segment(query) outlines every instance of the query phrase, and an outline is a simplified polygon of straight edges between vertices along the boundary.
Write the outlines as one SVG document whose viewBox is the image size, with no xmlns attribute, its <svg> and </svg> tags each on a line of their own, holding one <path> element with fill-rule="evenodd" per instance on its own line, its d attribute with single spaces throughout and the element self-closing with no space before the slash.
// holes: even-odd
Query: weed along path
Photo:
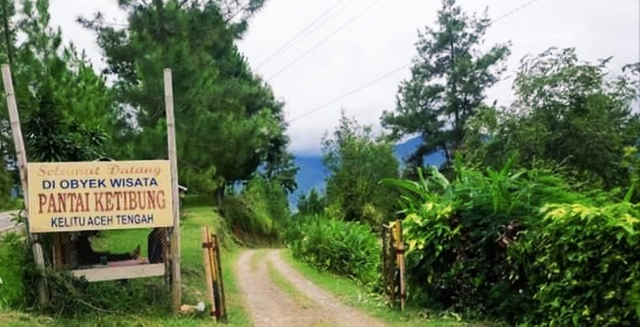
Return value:
<svg viewBox="0 0 640 327">
<path fill-rule="evenodd" d="M 238 284 L 250 312 L 255 326 L 386 326 L 383 323 L 341 303 L 332 295 L 323 290 L 308 280 L 286 263 L 280 256 L 280 250 L 247 250 L 242 254 L 237 263 L 236 271 Z"/>
</svg>

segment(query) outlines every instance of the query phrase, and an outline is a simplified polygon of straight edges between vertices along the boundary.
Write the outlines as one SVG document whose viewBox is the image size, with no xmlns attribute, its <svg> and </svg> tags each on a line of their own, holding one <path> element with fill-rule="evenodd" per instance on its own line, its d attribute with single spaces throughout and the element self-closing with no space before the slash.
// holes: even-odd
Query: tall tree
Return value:
<svg viewBox="0 0 640 327">
<path fill-rule="evenodd" d="M 12 16 L 15 11 L 13 3 L 3 2 L 1 7 L 3 23 L 1 27 L 3 36 L 2 58 L 11 64 L 17 100 L 24 125 L 23 131 L 27 153 L 31 161 L 65 161 L 92 160 L 103 154 L 109 140 L 107 134 L 115 128 L 113 98 L 104 78 L 95 74 L 83 53 L 79 54 L 72 44 L 63 47 L 61 31 L 50 26 L 49 4 L 47 0 L 24 0 L 20 9 L 21 15 L 16 24 L 12 24 Z M 7 120 L 5 103 L 2 103 L 2 150 L 2 154 L 12 162 L 15 153 Z M 19 43 L 16 36 L 19 32 L 21 36 Z"/>
<path fill-rule="evenodd" d="M 483 123 L 478 124 L 471 135 L 485 132 L 485 142 L 477 142 L 468 148 L 477 150 L 472 154 L 481 161 L 501 166 L 500 159 L 517 154 L 522 165 L 528 166 L 535 160 L 542 160 L 565 166 L 582 179 L 607 188 L 629 184 L 629 168 L 624 166 L 625 148 L 636 146 L 640 140 L 640 116 L 632 109 L 640 94 L 640 64 L 626 65 L 621 75 L 610 75 L 607 66 L 609 59 L 595 63 L 581 62 L 573 48 L 561 49 L 551 48 L 537 56 L 525 57 L 514 83 L 517 99 L 509 112 L 487 111 Z"/>
<path fill-rule="evenodd" d="M 398 177 L 398 162 L 394 156 L 392 144 L 384 140 L 376 138 L 370 126 L 362 126 L 354 119 L 346 117 L 343 112 L 339 125 L 330 138 L 327 134 L 323 139 L 323 161 L 330 173 L 326 186 L 326 199 L 328 206 L 328 212 L 332 217 L 345 220 L 366 222 L 377 227 L 379 223 L 393 218 L 393 209 L 396 203 L 396 196 L 387 186 L 379 184 L 383 179 Z"/>
<path fill-rule="evenodd" d="M 220 196 L 226 183 L 249 179 L 262 164 L 267 163 L 274 167 L 287 156 L 286 126 L 282 117 L 282 103 L 276 100 L 270 87 L 252 73 L 245 58 L 238 51 L 234 43 L 240 32 L 223 12 L 225 1 L 197 1 L 157 0 L 150 3 L 139 1 L 120 1 L 121 5 L 128 13 L 128 29 L 120 29 L 105 23 L 101 14 L 90 20 L 82 20 L 84 24 L 97 32 L 99 44 L 105 53 L 108 65 L 107 72 L 115 76 L 119 100 L 130 109 L 134 126 L 131 137 L 136 145 L 135 155 L 139 158 L 160 158 L 166 156 L 162 78 L 163 68 L 170 67 L 173 73 L 177 141 L 181 181 L 196 191 L 210 191 L 217 189 Z M 247 1 L 246 16 L 259 8 L 260 1 Z"/>
<path fill-rule="evenodd" d="M 395 112 L 383 112 L 382 125 L 392 130 L 392 135 L 396 137 L 419 134 L 424 141 L 409 159 L 412 164 L 422 166 L 424 156 L 439 150 L 443 151 L 449 162 L 464 140 L 464 126 L 485 99 L 484 91 L 495 83 L 503 69 L 501 65 L 509 53 L 508 45 L 496 45 L 485 52 L 478 50 L 490 22 L 485 13 L 482 17 L 469 16 L 452 0 L 443 0 L 443 7 L 438 13 L 438 25 L 435 29 L 427 27 L 425 32 L 420 34 L 417 44 L 418 56 L 414 61 L 411 79 L 401 82 Z"/>
</svg>

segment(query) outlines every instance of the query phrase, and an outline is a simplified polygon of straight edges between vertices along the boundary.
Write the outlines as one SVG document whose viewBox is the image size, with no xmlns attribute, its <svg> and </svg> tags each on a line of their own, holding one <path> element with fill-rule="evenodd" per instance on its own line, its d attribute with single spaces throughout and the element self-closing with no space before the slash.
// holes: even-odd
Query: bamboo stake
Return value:
<svg viewBox="0 0 640 327">
<path fill-rule="evenodd" d="M 24 211 L 27 219 L 26 223 L 27 227 L 26 231 L 28 240 L 32 248 L 35 262 L 42 272 L 42 277 L 38 285 L 39 302 L 43 307 L 48 301 L 49 296 L 45 272 L 45 266 L 43 253 L 41 244 L 35 241 L 30 231 L 28 204 L 27 160 L 21 128 L 13 84 L 11 74 L 10 66 L 6 64 L 2 64 L 2 75 L 11 125 L 12 132 L 18 163 L 25 207 Z"/>
<path fill-rule="evenodd" d="M 173 308 L 175 312 L 179 312 L 181 304 L 181 276 L 180 265 L 181 257 L 180 234 L 180 216 L 178 182 L 177 159 L 175 132 L 174 107 L 173 100 L 172 77 L 171 70 L 167 68 L 164 71 L 164 85 L 165 101 L 167 121 L 168 149 L 168 155 L 171 167 L 172 202 L 173 206 L 173 215 L 174 221 L 171 239 L 172 275 L 172 284 Z"/>
<path fill-rule="evenodd" d="M 207 288 L 207 299 L 210 305 L 210 316 L 213 317 L 217 314 L 215 310 L 216 304 L 214 298 L 214 290 L 211 267 L 210 254 L 212 244 L 209 240 L 209 230 L 207 226 L 203 226 L 201 230 L 202 237 L 203 251 L 203 261 L 205 269 L 205 280 Z"/>
<path fill-rule="evenodd" d="M 219 301 L 219 316 L 223 322 L 227 323 L 226 299 L 225 295 L 223 278 L 222 274 L 221 259 L 221 249 L 218 236 L 213 234 L 213 241 L 215 248 L 217 267 L 218 271 L 217 272 L 218 281 Z"/>
<path fill-rule="evenodd" d="M 213 287 L 213 295 L 215 303 L 215 309 L 216 317 L 219 321 L 221 312 L 220 305 L 220 297 L 218 283 L 218 268 L 217 270 L 218 265 L 215 254 L 216 249 L 215 248 L 215 244 L 213 241 L 211 232 L 207 237 L 208 242 L 212 245 L 208 252 L 209 256 L 210 267 L 211 275 L 210 277 L 212 281 Z"/>
<path fill-rule="evenodd" d="M 402 221 L 398 219 L 395 226 L 397 233 L 397 256 L 400 278 L 400 291 L 401 311 L 404 311 L 405 305 L 406 294 L 405 279 L 405 272 L 404 249 L 404 244 L 402 236 Z"/>
</svg>

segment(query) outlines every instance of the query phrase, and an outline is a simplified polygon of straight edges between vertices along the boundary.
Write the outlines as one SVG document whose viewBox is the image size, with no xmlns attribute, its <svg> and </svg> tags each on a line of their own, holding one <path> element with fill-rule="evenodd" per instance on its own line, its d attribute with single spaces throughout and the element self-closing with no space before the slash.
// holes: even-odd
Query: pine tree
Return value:
<svg viewBox="0 0 640 327">
<path fill-rule="evenodd" d="M 452 0 L 443 0 L 443 7 L 438 13 L 438 28 L 426 28 L 425 32 L 420 34 L 417 44 L 418 56 L 414 61 L 411 79 L 402 82 L 399 89 L 396 112 L 383 112 L 382 120 L 383 126 L 390 128 L 395 137 L 420 134 L 424 142 L 409 159 L 410 163 L 421 166 L 424 156 L 439 150 L 443 151 L 448 161 L 452 159 L 456 150 L 461 147 L 464 137 L 465 125 L 485 99 L 484 91 L 496 82 L 501 71 L 500 65 L 509 53 L 508 45 L 496 45 L 483 54 L 478 48 L 483 43 L 482 39 L 491 22 L 485 15 L 481 17 L 469 16 Z"/>
</svg>

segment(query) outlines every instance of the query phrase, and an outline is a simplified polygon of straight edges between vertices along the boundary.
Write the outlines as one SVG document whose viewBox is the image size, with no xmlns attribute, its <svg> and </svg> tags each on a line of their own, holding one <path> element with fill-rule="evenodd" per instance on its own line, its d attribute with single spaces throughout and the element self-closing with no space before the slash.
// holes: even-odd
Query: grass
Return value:
<svg viewBox="0 0 640 327">
<path fill-rule="evenodd" d="M 463 322 L 459 316 L 455 315 L 445 316 L 441 313 L 432 312 L 415 308 L 408 308 L 403 312 L 389 308 L 382 297 L 368 292 L 361 286 L 357 284 L 353 280 L 343 277 L 320 271 L 303 262 L 298 261 L 293 258 L 290 251 L 283 251 L 282 256 L 284 260 L 315 284 L 336 296 L 339 300 L 345 304 L 360 310 L 393 326 L 466 326 L 470 325 L 483 326 L 492 324 Z"/>
<path fill-rule="evenodd" d="M 306 309 L 308 308 L 312 308 L 316 305 L 314 301 L 304 294 L 276 269 L 270 261 L 267 267 L 270 280 L 281 290 L 285 293 L 290 296 L 293 301 L 301 307 Z"/>
<path fill-rule="evenodd" d="M 130 303 L 135 307 L 129 308 L 128 313 L 116 312 L 96 312 L 70 317 L 54 317 L 40 316 L 12 311 L 0 311 L 0 326 L 47 326 L 52 325 L 75 326 L 94 326 L 98 325 L 121 326 L 208 326 L 216 324 L 204 312 L 186 315 L 173 315 L 166 306 L 156 306 L 146 303 Z M 202 259 L 201 234 L 201 226 L 206 225 L 213 230 L 224 231 L 221 218 L 214 211 L 212 206 L 187 202 L 181 224 L 181 266 L 183 289 L 182 304 L 193 304 L 206 300 L 205 291 L 204 269 Z M 244 326 L 251 325 L 251 319 L 245 308 L 235 278 L 235 264 L 241 250 L 225 239 L 229 236 L 224 233 L 219 233 L 224 244 L 221 255 L 228 321 L 228 326 Z M 146 256 L 146 240 L 150 230 L 138 229 L 134 230 L 106 231 L 95 243 L 96 249 L 108 249 L 113 252 L 129 252 L 137 246 L 141 244 L 142 255 Z M 162 277 L 131 280 L 132 287 L 159 287 L 163 282 Z M 117 282 L 101 282 L 92 284 L 113 283 Z"/>
</svg>

